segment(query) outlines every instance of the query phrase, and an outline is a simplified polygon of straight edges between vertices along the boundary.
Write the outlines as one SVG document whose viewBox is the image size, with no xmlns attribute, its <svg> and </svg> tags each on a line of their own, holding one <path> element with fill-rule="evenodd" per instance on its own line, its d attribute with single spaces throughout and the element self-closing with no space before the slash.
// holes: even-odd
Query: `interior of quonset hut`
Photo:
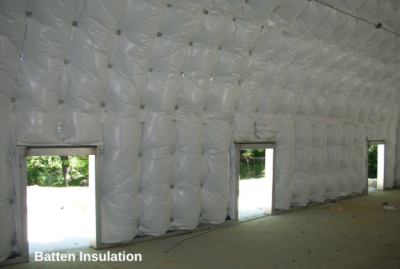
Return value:
<svg viewBox="0 0 400 269">
<path fill-rule="evenodd" d="M 101 243 L 125 243 L 139 236 L 160 236 L 171 230 L 192 230 L 203 224 L 219 224 L 237 218 L 237 145 L 241 143 L 276 143 L 275 196 L 274 209 L 279 210 L 361 193 L 367 188 L 366 150 L 368 140 L 385 141 L 384 187 L 392 188 L 400 185 L 400 133 L 398 129 L 400 110 L 400 2 L 395 0 L 325 0 L 317 1 L 295 0 L 47 0 L 1 0 L 0 8 L 0 262 L 13 253 L 21 253 L 20 184 L 21 148 L 50 147 L 95 147 L 101 150 Z"/>
</svg>

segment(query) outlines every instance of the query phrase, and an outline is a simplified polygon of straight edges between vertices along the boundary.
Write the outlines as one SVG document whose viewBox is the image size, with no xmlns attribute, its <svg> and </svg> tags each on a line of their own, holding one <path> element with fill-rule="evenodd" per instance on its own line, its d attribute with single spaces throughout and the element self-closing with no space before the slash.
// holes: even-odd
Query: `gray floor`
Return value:
<svg viewBox="0 0 400 269">
<path fill-rule="evenodd" d="M 33 255 L 30 263 L 12 266 L 6 268 L 156 268 L 319 268 L 400 268 L 400 189 L 384 191 L 374 191 L 368 195 L 300 210 L 256 220 L 211 232 L 190 239 L 179 244 L 169 252 L 165 253 L 166 249 L 176 242 L 191 235 L 184 235 L 159 240 L 144 242 L 121 248 L 116 248 L 100 251 L 103 253 L 109 251 L 116 253 L 124 251 L 128 253 L 141 253 L 144 261 L 135 263 L 121 262 L 35 262 Z M 94 249 L 77 249 L 65 251 L 67 253 L 96 253 Z M 394 205 L 399 210 L 383 210 L 388 205 Z M 343 210 L 333 210 L 339 207 Z"/>
</svg>

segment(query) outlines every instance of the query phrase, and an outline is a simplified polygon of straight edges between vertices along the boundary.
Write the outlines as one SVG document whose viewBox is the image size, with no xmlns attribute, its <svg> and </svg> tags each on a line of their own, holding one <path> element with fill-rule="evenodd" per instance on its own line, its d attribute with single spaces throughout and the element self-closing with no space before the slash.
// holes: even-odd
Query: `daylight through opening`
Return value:
<svg viewBox="0 0 400 269">
<path fill-rule="evenodd" d="M 272 214 L 273 206 L 273 160 L 274 156 L 272 148 L 261 148 L 257 149 L 244 149 L 240 150 L 239 179 L 239 192 L 238 209 L 239 219 L 251 218 L 267 214 Z"/>
<path fill-rule="evenodd" d="M 69 249 L 73 248 L 89 246 L 90 229 L 88 209 L 90 195 L 89 192 L 89 156 L 85 155 L 72 155 L 68 156 L 33 156 L 27 157 L 27 208 L 28 230 L 29 253 L 33 253 L 37 251 L 44 252 Z"/>
<path fill-rule="evenodd" d="M 372 192 L 376 190 L 384 190 L 384 183 L 385 149 L 385 144 L 376 142 L 374 141 L 370 141 L 368 151 L 368 192 Z"/>
</svg>

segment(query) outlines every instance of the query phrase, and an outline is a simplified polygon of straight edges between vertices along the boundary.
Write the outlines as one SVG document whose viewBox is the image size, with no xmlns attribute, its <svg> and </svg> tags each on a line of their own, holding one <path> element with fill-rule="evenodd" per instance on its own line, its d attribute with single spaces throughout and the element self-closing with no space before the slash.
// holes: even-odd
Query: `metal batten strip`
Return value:
<svg viewBox="0 0 400 269">
<path fill-rule="evenodd" d="M 332 5 L 325 3 L 319 0 L 312 0 L 314 1 L 331 8 L 335 10 L 345 14 L 354 18 L 362 21 L 372 25 L 376 27 L 376 24 L 373 23 L 367 20 L 356 16 L 343 10 L 337 8 Z M 378 29 L 382 29 L 390 33 L 400 37 L 400 34 L 399 34 L 388 29 L 382 26 Z"/>
</svg>

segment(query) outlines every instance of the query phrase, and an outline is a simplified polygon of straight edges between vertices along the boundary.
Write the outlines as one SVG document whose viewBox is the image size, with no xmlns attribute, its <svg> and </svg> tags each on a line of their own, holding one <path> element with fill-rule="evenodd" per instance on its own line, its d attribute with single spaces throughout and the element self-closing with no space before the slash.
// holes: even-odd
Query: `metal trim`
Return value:
<svg viewBox="0 0 400 269">
<path fill-rule="evenodd" d="M 96 155 L 97 147 L 66 147 L 62 148 L 58 147 L 55 148 L 51 147 L 27 147 L 26 152 L 26 156 L 58 156 L 79 155 Z"/>
<path fill-rule="evenodd" d="M 98 147 L 95 155 L 89 155 L 89 183 L 90 193 L 91 199 L 94 203 L 90 205 L 92 209 L 90 210 L 91 214 L 93 229 L 92 227 L 92 232 L 93 232 L 90 236 L 90 246 L 93 248 L 98 249 L 101 244 L 102 240 L 101 219 L 101 151 L 101 147 Z"/>
<path fill-rule="evenodd" d="M 368 146 L 373 145 L 386 144 L 386 140 L 368 140 Z"/>
</svg>

